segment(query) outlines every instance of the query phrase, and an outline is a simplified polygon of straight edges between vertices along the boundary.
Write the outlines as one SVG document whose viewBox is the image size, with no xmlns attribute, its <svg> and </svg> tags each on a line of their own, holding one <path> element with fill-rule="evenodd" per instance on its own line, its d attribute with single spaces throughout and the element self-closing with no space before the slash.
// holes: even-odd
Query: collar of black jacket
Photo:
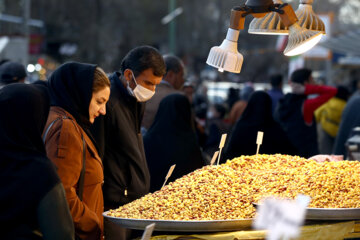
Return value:
<svg viewBox="0 0 360 240">
<path fill-rule="evenodd" d="M 109 76 L 110 82 L 111 80 L 111 85 L 117 89 L 120 93 L 127 101 L 129 101 L 133 102 L 133 101 L 137 102 L 136 98 L 129 93 L 127 89 L 123 84 L 120 78 L 121 78 L 121 73 L 119 72 L 115 72 Z"/>
</svg>

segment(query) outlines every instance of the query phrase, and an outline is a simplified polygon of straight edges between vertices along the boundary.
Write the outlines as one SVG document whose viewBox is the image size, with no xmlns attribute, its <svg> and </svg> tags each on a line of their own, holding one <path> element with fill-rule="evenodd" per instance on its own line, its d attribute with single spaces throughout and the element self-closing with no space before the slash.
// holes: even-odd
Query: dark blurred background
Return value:
<svg viewBox="0 0 360 240">
<path fill-rule="evenodd" d="M 187 76 L 189 81 L 200 82 L 205 78 L 217 82 L 227 81 L 236 83 L 251 82 L 267 82 L 269 74 L 277 72 L 287 75 L 289 70 L 289 58 L 283 55 L 278 36 L 251 35 L 246 32 L 252 17 L 248 16 L 245 23 L 245 30 L 241 31 L 238 43 L 238 49 L 244 56 L 243 68 L 240 74 L 219 73 L 205 63 L 209 51 L 212 46 L 219 45 L 226 36 L 231 8 L 244 3 L 246 1 L 219 0 L 89 0 L 0 0 L 0 57 L 22 62 L 26 65 L 31 73 L 31 80 L 44 79 L 60 64 L 66 61 L 72 60 L 84 62 L 96 63 L 109 72 L 119 69 L 121 60 L 128 51 L 136 46 L 144 44 L 151 45 L 159 49 L 163 53 L 173 53 L 182 58 L 187 68 Z M 360 28 L 360 4 L 358 0 L 314 0 L 313 8 L 316 13 L 330 16 L 332 23 L 330 36 L 335 37 Z M 359 64 L 353 62 L 344 64 L 339 63 L 339 58 L 347 56 L 343 53 L 331 52 L 328 58 L 305 57 L 301 64 L 311 67 L 318 75 L 320 80 L 329 83 L 341 81 L 349 81 L 358 75 Z M 169 22 L 162 23 L 163 17 L 176 10 L 182 12 Z M 288 1 L 296 11 L 299 4 L 298 0 Z M 24 50 L 24 40 L 29 42 L 29 48 Z M 17 22 L 10 17 L 17 17 Z M 23 53 L 29 51 L 29 56 Z"/>
</svg>

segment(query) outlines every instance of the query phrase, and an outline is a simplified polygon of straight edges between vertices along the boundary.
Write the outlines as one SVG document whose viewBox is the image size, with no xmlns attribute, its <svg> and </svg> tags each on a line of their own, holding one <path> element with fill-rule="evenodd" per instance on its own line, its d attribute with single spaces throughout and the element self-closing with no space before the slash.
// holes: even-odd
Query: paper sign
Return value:
<svg viewBox="0 0 360 240">
<path fill-rule="evenodd" d="M 171 175 L 176 165 L 177 164 L 175 164 L 171 166 L 165 178 L 165 180 L 163 184 L 162 189 L 164 187 L 168 179 Z"/>
<path fill-rule="evenodd" d="M 261 143 L 262 145 L 263 137 L 264 133 L 260 131 L 258 131 L 257 136 L 256 145 L 257 143 L 257 148 L 256 155 L 258 155 L 260 147 Z"/>
<path fill-rule="evenodd" d="M 261 145 L 263 140 L 263 137 L 264 133 L 260 131 L 258 131 L 257 136 L 256 144 Z"/>
<path fill-rule="evenodd" d="M 220 158 L 221 156 L 222 148 L 224 147 L 227 135 L 228 134 L 222 134 L 221 140 L 219 146 L 219 152 L 218 156 L 217 165 L 219 165 Z"/>
<path fill-rule="evenodd" d="M 141 240 L 150 240 L 151 237 L 155 226 L 155 223 L 154 223 L 147 225 L 143 234 Z"/>
<path fill-rule="evenodd" d="M 213 156 L 211 160 L 210 165 L 213 165 L 219 153 L 219 151 L 216 151 Z"/>
<path fill-rule="evenodd" d="M 306 208 L 310 201 L 310 197 L 303 195 L 299 195 L 295 201 L 277 199 L 275 198 L 268 198 L 264 200 L 257 210 L 257 214 L 255 219 L 253 223 L 253 228 L 260 230 L 268 230 L 266 239 L 269 240 L 296 238 L 300 235 L 300 228 L 304 223 L 306 212 Z"/>
<path fill-rule="evenodd" d="M 222 134 L 221 140 L 219 146 L 219 148 L 223 148 L 224 147 L 227 135 L 228 134 Z"/>
</svg>

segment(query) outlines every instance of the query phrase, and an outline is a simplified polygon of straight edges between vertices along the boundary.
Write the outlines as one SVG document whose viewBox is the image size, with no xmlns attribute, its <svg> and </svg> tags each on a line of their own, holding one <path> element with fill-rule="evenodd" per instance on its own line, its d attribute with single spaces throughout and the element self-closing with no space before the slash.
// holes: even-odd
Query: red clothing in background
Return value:
<svg viewBox="0 0 360 240">
<path fill-rule="evenodd" d="M 318 96 L 314 98 L 308 99 L 306 99 L 303 105 L 303 115 L 305 123 L 310 124 L 312 124 L 314 111 L 319 107 L 325 103 L 331 98 L 335 96 L 337 92 L 337 89 L 333 87 L 327 86 L 323 86 L 307 84 L 305 86 L 305 90 L 304 95 L 318 94 Z"/>
</svg>

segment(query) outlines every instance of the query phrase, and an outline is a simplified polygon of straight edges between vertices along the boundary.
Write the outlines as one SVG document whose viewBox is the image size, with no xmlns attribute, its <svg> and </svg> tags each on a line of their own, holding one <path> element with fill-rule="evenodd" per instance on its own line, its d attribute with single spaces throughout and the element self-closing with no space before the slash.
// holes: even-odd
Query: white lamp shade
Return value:
<svg viewBox="0 0 360 240">
<path fill-rule="evenodd" d="M 236 73 L 240 73 L 243 61 L 243 55 L 238 52 L 237 47 L 237 42 L 240 31 L 229 28 L 226 38 L 220 46 L 212 47 L 209 54 L 206 62 L 207 64 L 216 68 L 221 72 L 226 71 Z"/>
<path fill-rule="evenodd" d="M 271 12 L 267 14 L 262 18 L 254 18 L 250 23 L 248 31 L 251 34 L 259 34 L 278 35 L 287 35 L 288 33 L 288 28 L 282 23 L 279 15 L 275 12 Z"/>
<path fill-rule="evenodd" d="M 291 25 L 289 29 L 289 37 L 287 46 L 285 50 L 284 49 L 284 54 L 287 56 L 293 56 L 301 54 L 309 50 L 313 47 L 320 41 L 323 34 L 319 31 L 314 31 L 306 29 L 301 27 L 296 23 L 292 25 Z"/>
<path fill-rule="evenodd" d="M 312 0 L 301 0 L 298 8 L 295 12 L 298 18 L 298 24 L 302 27 L 310 30 L 323 32 L 321 33 L 325 35 L 325 26 L 323 22 L 317 15 L 313 10 L 312 5 Z"/>
</svg>

